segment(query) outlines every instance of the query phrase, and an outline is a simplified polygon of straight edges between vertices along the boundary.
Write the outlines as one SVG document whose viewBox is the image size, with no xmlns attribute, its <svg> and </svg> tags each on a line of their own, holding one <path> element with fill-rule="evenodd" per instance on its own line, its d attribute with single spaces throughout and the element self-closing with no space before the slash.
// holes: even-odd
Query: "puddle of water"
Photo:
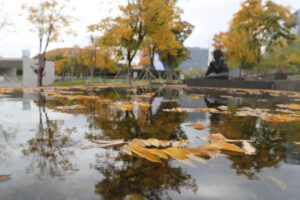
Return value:
<svg viewBox="0 0 300 200">
<path fill-rule="evenodd" d="M 21 200 L 44 199 L 68 200 L 73 199 L 126 199 L 142 197 L 146 199 L 286 199 L 298 199 L 300 174 L 300 145 L 294 142 L 300 142 L 300 122 L 276 123 L 267 122 L 257 117 L 239 117 L 232 114 L 217 114 L 202 112 L 187 113 L 167 112 L 162 110 L 180 107 L 187 108 L 216 108 L 220 106 L 228 106 L 231 110 L 246 107 L 275 110 L 277 104 L 285 104 L 289 102 L 297 102 L 297 94 L 274 95 L 263 92 L 252 94 L 248 92 L 238 92 L 203 89 L 183 89 L 179 90 L 165 89 L 143 89 L 129 90 L 125 88 L 103 89 L 92 88 L 88 90 L 75 89 L 69 90 L 60 88 L 55 91 L 48 91 L 41 93 L 26 91 L 11 92 L 0 98 L 0 174 L 11 174 L 11 179 L 0 182 L 0 200 L 15 199 Z M 229 139 L 255 139 L 254 145 L 257 149 L 257 155 L 231 155 L 208 161 L 207 165 L 195 163 L 195 168 L 184 165 L 174 160 L 170 160 L 165 165 L 152 163 L 142 158 L 130 157 L 120 154 L 118 146 L 107 150 L 97 148 L 88 139 L 111 139 L 156 138 L 162 140 L 174 140 L 187 139 L 192 147 L 206 143 L 199 139 L 211 133 L 221 133 Z M 118 105 L 126 101 L 135 102 L 132 112 L 121 111 Z M 187 126 L 191 122 L 200 122 L 208 128 L 200 132 Z M 137 102 L 146 102 L 151 104 L 150 109 L 138 109 Z"/>
</svg>

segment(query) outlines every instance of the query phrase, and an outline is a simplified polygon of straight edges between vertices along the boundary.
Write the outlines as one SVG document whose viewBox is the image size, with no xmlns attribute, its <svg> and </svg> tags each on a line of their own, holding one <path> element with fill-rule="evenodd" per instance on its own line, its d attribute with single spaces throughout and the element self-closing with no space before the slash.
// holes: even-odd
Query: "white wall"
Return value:
<svg viewBox="0 0 300 200">
<path fill-rule="evenodd" d="M 37 85 L 37 74 L 35 74 L 33 68 L 36 67 L 37 67 L 38 60 L 28 59 L 23 59 L 23 86 L 32 87 L 38 86 Z M 50 85 L 54 83 L 55 79 L 55 74 L 54 63 L 52 62 L 48 62 L 47 60 L 45 70 L 45 75 L 43 79 L 43 85 Z"/>
</svg>

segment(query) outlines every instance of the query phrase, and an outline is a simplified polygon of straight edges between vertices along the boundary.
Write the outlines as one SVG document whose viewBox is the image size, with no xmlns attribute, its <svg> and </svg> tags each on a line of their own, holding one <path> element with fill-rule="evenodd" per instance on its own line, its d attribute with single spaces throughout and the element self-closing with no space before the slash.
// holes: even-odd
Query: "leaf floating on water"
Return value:
<svg viewBox="0 0 300 200">
<path fill-rule="evenodd" d="M 160 143 L 161 147 L 167 147 L 171 146 L 171 141 L 165 140 L 161 140 Z"/>
<path fill-rule="evenodd" d="M 169 149 L 164 149 L 162 150 L 164 153 L 177 160 L 184 160 L 188 159 L 188 156 L 186 156 L 190 153 L 188 151 L 183 149 L 177 148 L 167 148 Z"/>
<path fill-rule="evenodd" d="M 9 175 L 0 175 L 0 182 L 3 181 L 10 179 L 12 177 Z"/>
<path fill-rule="evenodd" d="M 188 126 L 193 128 L 197 130 L 204 130 L 205 128 L 205 126 L 203 124 L 199 123 L 191 123 L 193 124 L 189 124 Z"/>
<path fill-rule="evenodd" d="M 162 151 L 158 149 L 149 149 L 150 152 L 154 154 L 160 158 L 168 160 L 167 159 L 169 158 L 167 154 Z"/>
<path fill-rule="evenodd" d="M 240 153 L 245 153 L 244 150 L 237 146 L 238 145 L 231 144 L 227 142 L 225 137 L 221 134 L 212 134 L 207 137 L 208 141 L 212 143 L 213 144 L 208 145 L 204 145 L 203 147 L 204 149 L 213 150 L 217 150 L 228 151 Z"/>
<path fill-rule="evenodd" d="M 150 138 L 152 139 L 148 139 L 148 141 L 152 146 L 159 147 L 160 145 L 160 141 L 158 139 Z"/>
<path fill-rule="evenodd" d="M 246 141 L 243 141 L 242 145 L 243 143 L 243 148 L 245 152 L 245 154 L 250 155 L 255 155 L 256 153 L 256 149 L 253 145 Z"/>
<path fill-rule="evenodd" d="M 101 145 L 97 147 L 102 148 L 106 148 L 118 145 L 126 144 L 125 143 L 124 139 L 121 140 L 113 140 L 109 141 L 99 140 L 89 140 L 92 142 L 98 144 L 99 144 Z"/>
<path fill-rule="evenodd" d="M 133 143 L 129 144 L 127 148 L 134 153 L 141 157 L 153 162 L 161 163 L 161 162 L 160 158 L 155 155 L 149 151 L 149 150 L 138 145 Z"/>
<path fill-rule="evenodd" d="M 187 146 L 188 142 L 187 140 L 182 140 L 178 141 L 171 141 L 171 146 L 175 148 L 182 148 Z"/>
</svg>

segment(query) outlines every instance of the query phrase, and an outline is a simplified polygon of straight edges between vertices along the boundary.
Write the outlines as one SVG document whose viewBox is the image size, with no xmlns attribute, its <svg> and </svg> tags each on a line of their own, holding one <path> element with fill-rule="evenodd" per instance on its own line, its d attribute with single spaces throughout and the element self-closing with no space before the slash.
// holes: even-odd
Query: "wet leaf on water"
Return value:
<svg viewBox="0 0 300 200">
<path fill-rule="evenodd" d="M 187 146 L 188 142 L 187 140 L 182 140 L 178 141 L 171 141 L 171 146 L 175 148 L 182 148 Z"/>
<path fill-rule="evenodd" d="M 160 141 L 157 139 L 152 138 L 148 139 L 148 141 L 152 146 L 159 147 L 160 145 Z"/>
<path fill-rule="evenodd" d="M 184 160 L 188 159 L 188 154 L 189 154 L 191 153 L 186 150 L 178 148 L 167 148 L 169 149 L 164 149 L 162 150 L 164 153 L 177 160 Z"/>
<path fill-rule="evenodd" d="M 212 143 L 213 144 L 205 145 L 202 148 L 210 150 L 217 150 L 228 151 L 240 153 L 245 153 L 245 151 L 236 145 L 228 143 L 226 140 L 226 138 L 221 134 L 212 134 L 207 137 L 207 139 L 208 141 Z"/>
<path fill-rule="evenodd" d="M 125 143 L 124 139 L 120 140 L 112 140 L 108 141 L 100 140 L 89 140 L 94 143 L 99 144 L 98 148 L 106 148 L 118 145 L 126 144 Z"/>
<path fill-rule="evenodd" d="M 149 149 L 149 151 L 160 158 L 168 160 L 167 159 L 169 158 L 167 154 L 162 151 L 158 149 Z"/>
<path fill-rule="evenodd" d="M 189 124 L 188 126 L 193 128 L 197 130 L 204 130 L 205 128 L 205 126 L 203 124 L 199 123 L 191 123 L 193 124 Z"/>
<path fill-rule="evenodd" d="M 187 149 L 189 151 L 193 154 L 197 156 L 199 156 L 206 159 L 214 158 L 216 156 L 212 155 L 214 154 L 200 147 L 199 148 L 195 148 Z"/>
<path fill-rule="evenodd" d="M 128 147 L 126 148 L 135 154 L 150 161 L 154 162 L 161 163 L 161 159 L 157 156 L 150 152 L 149 150 L 138 145 L 133 143 L 129 143 Z"/>
<path fill-rule="evenodd" d="M 134 143 L 144 147 L 153 147 L 151 146 L 158 147 L 177 147 L 175 148 L 181 147 L 185 147 L 188 143 L 188 141 L 186 140 L 174 141 L 160 140 L 152 138 L 146 140 L 140 139 L 134 139 L 130 142 L 133 143 Z"/>
</svg>

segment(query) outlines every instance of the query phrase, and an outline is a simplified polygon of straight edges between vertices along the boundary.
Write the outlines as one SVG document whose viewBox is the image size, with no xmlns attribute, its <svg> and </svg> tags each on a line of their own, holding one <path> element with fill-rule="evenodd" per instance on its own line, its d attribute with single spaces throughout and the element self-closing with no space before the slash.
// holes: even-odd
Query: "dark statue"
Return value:
<svg viewBox="0 0 300 200">
<path fill-rule="evenodd" d="M 204 78 L 213 79 L 228 79 L 228 67 L 225 61 L 223 52 L 219 49 L 215 49 L 217 50 L 214 50 L 213 55 L 214 59 L 210 64 L 206 73 L 206 77 Z"/>
</svg>

